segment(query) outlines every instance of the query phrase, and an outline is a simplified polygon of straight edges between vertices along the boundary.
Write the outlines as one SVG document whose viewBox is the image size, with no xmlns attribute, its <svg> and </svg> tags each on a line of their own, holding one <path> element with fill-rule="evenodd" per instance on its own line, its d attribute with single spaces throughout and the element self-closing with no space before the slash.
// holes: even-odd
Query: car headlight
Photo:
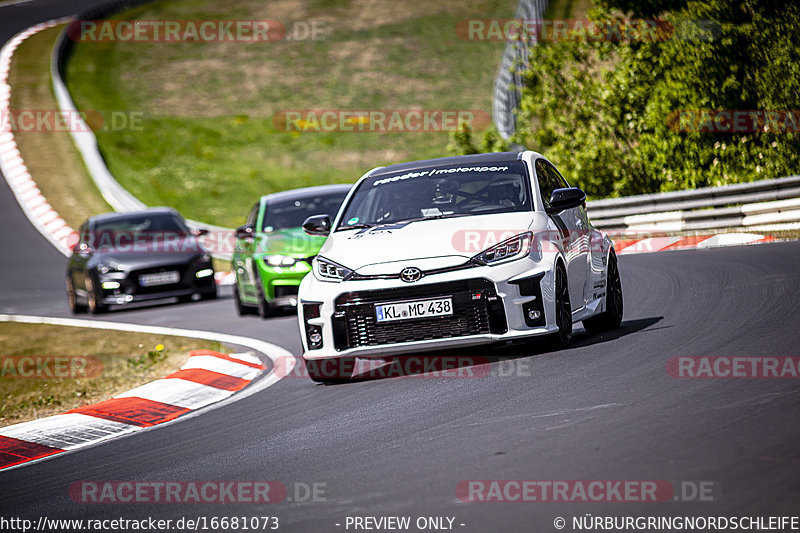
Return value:
<svg viewBox="0 0 800 533">
<path fill-rule="evenodd" d="M 274 267 L 290 267 L 294 265 L 297 261 L 297 259 L 293 257 L 280 255 L 272 255 L 268 256 L 264 256 L 263 260 L 264 260 L 267 265 Z"/>
<path fill-rule="evenodd" d="M 107 263 L 98 264 L 96 268 L 99 273 L 104 274 L 111 272 L 123 272 L 125 269 L 125 265 L 116 263 L 106 264 Z"/>
<path fill-rule="evenodd" d="M 525 232 L 494 245 L 475 256 L 471 260 L 482 265 L 492 265 L 515 260 L 527 256 L 531 248 L 532 236 L 532 232 Z"/>
<path fill-rule="evenodd" d="M 343 280 L 350 276 L 353 272 L 352 270 L 322 257 L 318 256 L 314 261 L 315 266 L 313 270 L 317 278 L 323 281 L 329 281 L 338 282 Z"/>
<path fill-rule="evenodd" d="M 199 270 L 195 273 L 196 278 L 203 278 L 208 277 L 214 275 L 214 272 L 212 268 L 208 268 Z"/>
</svg>

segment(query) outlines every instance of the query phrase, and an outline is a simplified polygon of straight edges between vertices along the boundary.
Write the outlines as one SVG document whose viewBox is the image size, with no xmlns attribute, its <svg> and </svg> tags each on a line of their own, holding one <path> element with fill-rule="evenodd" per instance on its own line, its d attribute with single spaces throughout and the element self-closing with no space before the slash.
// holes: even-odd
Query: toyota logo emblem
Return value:
<svg viewBox="0 0 800 533">
<path fill-rule="evenodd" d="M 419 268 L 413 267 L 405 267 L 400 273 L 400 279 L 405 282 L 414 282 L 418 280 L 422 277 L 422 272 Z"/>
</svg>

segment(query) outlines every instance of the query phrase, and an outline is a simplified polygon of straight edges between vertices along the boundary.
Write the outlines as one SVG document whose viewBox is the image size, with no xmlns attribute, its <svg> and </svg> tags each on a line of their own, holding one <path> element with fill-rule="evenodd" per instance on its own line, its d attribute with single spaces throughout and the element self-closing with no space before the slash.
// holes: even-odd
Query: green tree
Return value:
<svg viewBox="0 0 800 533">
<path fill-rule="evenodd" d="M 800 93 L 800 6 L 791 2 L 716 0 L 705 2 L 670 1 L 660 4 L 652 2 L 634 5 L 624 0 L 604 0 L 589 16 L 598 21 L 618 20 L 632 16 L 660 18 L 655 40 L 646 32 L 630 40 L 591 39 L 575 31 L 570 39 L 542 43 L 532 48 L 518 115 L 518 131 L 510 141 L 542 152 L 556 163 L 570 182 L 583 188 L 593 198 L 683 189 L 777 177 L 796 173 L 800 162 L 800 137 L 797 124 L 787 120 L 798 116 Z M 740 110 L 795 111 L 781 116 L 779 126 L 760 123 L 757 131 L 721 132 L 704 126 L 699 110 L 712 112 Z M 491 131 L 477 145 L 471 136 L 454 141 L 457 152 L 498 150 L 506 147 Z"/>
</svg>

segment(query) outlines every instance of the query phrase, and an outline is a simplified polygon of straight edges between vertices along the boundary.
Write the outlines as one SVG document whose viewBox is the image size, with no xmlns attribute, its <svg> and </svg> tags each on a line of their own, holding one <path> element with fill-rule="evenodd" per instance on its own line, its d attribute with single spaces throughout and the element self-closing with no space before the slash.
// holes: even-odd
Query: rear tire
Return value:
<svg viewBox="0 0 800 533">
<path fill-rule="evenodd" d="M 555 300 L 556 324 L 558 327 L 558 331 L 554 336 L 554 343 L 556 348 L 563 349 L 569 347 L 572 339 L 572 333 L 573 329 L 571 303 L 570 303 L 568 283 L 566 273 L 563 267 L 559 265 L 556 270 L 555 291 Z"/>
<path fill-rule="evenodd" d="M 606 310 L 598 315 L 587 319 L 583 321 L 584 328 L 591 334 L 597 333 L 618 328 L 621 324 L 623 313 L 623 296 L 621 283 L 616 256 L 612 250 L 609 257 L 607 271 L 606 294 Z"/>
<path fill-rule="evenodd" d="M 81 314 L 86 312 L 87 310 L 86 306 L 82 304 L 78 304 L 72 280 L 69 276 L 66 280 L 66 289 L 68 302 L 68 306 L 71 314 Z"/>
</svg>

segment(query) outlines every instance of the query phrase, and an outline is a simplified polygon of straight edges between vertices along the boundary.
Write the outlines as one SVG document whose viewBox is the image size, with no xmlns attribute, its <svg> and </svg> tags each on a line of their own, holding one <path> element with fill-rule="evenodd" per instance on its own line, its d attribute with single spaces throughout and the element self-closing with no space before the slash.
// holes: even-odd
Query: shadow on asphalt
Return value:
<svg viewBox="0 0 800 533">
<path fill-rule="evenodd" d="M 232 300 L 234 295 L 228 290 L 219 288 L 217 298 L 204 300 L 200 299 L 185 302 L 173 297 L 142 302 L 134 302 L 120 305 L 114 304 L 110 305 L 107 309 L 97 317 L 99 318 L 105 315 L 113 315 L 117 313 L 132 311 L 137 312 L 163 308 L 173 306 L 190 306 L 202 303 L 211 303 L 222 300 Z M 231 303 L 231 313 L 235 313 L 233 305 Z"/>
<path fill-rule="evenodd" d="M 344 374 L 351 374 L 350 367 L 338 363 L 331 369 L 338 379 L 322 384 L 326 386 L 347 383 L 416 376 L 452 378 L 453 377 L 482 377 L 489 374 L 491 364 L 506 361 L 513 361 L 544 354 L 590 346 L 612 341 L 648 328 L 661 321 L 663 317 L 659 316 L 624 321 L 618 329 L 592 335 L 581 329 L 575 332 L 571 346 L 566 350 L 556 347 L 553 341 L 547 337 L 540 337 L 527 341 L 510 342 L 505 344 L 423 352 L 410 355 L 397 356 L 384 359 L 358 359 L 353 365 L 352 375 L 349 380 L 340 380 Z"/>
</svg>

